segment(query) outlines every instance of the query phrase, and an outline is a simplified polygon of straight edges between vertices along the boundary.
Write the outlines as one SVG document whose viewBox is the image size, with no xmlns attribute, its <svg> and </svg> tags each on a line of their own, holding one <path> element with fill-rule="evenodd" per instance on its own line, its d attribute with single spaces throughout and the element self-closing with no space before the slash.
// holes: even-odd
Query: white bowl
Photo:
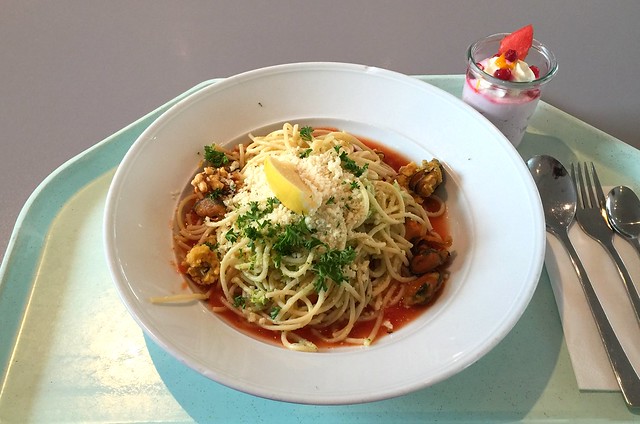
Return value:
<svg viewBox="0 0 640 424">
<path fill-rule="evenodd" d="M 262 397 L 309 404 L 345 404 L 378 400 L 404 394 L 437 383 L 466 368 L 492 349 L 511 330 L 530 301 L 542 269 L 545 237 L 543 213 L 537 191 L 523 160 L 502 134 L 478 113 L 454 97 L 415 78 L 382 69 L 358 65 L 331 63 L 303 63 L 277 66 L 244 73 L 206 87 L 178 103 L 159 118 L 136 140 L 117 170 L 108 194 L 104 224 L 106 257 L 119 295 L 136 321 L 155 342 L 191 368 L 224 385 Z M 447 285 L 436 303 L 416 320 L 368 347 L 343 348 L 319 353 L 294 352 L 255 339 L 230 326 L 198 302 L 180 306 L 152 305 L 147 299 L 181 292 L 182 281 L 173 264 L 171 224 L 177 198 L 196 168 L 196 153 L 211 142 L 235 142 L 250 133 L 264 134 L 285 122 L 316 126 L 333 126 L 383 143 L 414 160 L 438 158 L 447 169 L 446 198 L 456 254 Z"/>
</svg>

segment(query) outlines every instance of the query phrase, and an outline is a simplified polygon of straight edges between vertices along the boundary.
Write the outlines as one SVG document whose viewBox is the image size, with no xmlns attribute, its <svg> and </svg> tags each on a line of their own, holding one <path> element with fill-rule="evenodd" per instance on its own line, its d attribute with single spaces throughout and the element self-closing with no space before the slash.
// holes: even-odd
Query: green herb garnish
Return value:
<svg viewBox="0 0 640 424">
<path fill-rule="evenodd" d="M 251 240 L 254 241 L 260 238 L 261 238 L 261 233 L 258 228 L 257 228 L 250 226 L 246 226 L 244 230 L 244 235 Z"/>
<path fill-rule="evenodd" d="M 265 213 L 269 213 L 273 212 L 274 208 L 281 203 L 280 200 L 275 197 L 272 197 L 267 199 L 267 206 L 265 209 Z"/>
<path fill-rule="evenodd" d="M 207 197 L 214 200 L 220 197 L 225 194 L 224 190 L 221 188 L 215 188 L 217 189 L 213 189 L 211 192 L 207 193 L 206 197 Z"/>
<path fill-rule="evenodd" d="M 314 283 L 316 291 L 327 290 L 326 283 L 326 279 L 328 278 L 339 284 L 347 280 L 343 272 L 343 267 L 352 263 L 356 257 L 356 251 L 351 246 L 343 250 L 329 250 L 322 254 L 317 262 L 311 269 L 318 275 Z"/>
<path fill-rule="evenodd" d="M 299 157 L 302 158 L 307 158 L 313 150 L 314 149 L 308 148 L 299 154 Z"/>
<path fill-rule="evenodd" d="M 277 238 L 273 246 L 273 250 L 280 255 L 288 255 L 303 248 L 309 250 L 318 245 L 321 244 L 321 241 L 312 236 L 312 231 L 307 226 L 304 218 L 302 218 L 294 223 L 287 225 L 282 233 Z"/>
<path fill-rule="evenodd" d="M 241 295 L 239 295 L 234 297 L 234 301 L 233 303 L 234 307 L 244 309 L 246 302 L 246 298 Z"/>
<path fill-rule="evenodd" d="M 362 167 L 358 166 L 356 162 L 348 156 L 348 154 L 344 151 L 340 152 L 341 146 L 334 146 L 335 152 L 339 153 L 339 157 L 341 160 L 341 164 L 344 169 L 352 173 L 357 177 L 360 177 L 368 168 L 368 164 L 366 164 Z"/>
<path fill-rule="evenodd" d="M 312 136 L 313 128 L 311 126 L 307 126 L 300 128 L 300 130 L 299 130 L 301 138 L 307 141 L 312 141 Z"/>
<path fill-rule="evenodd" d="M 216 150 L 216 144 L 211 144 L 213 145 L 204 146 L 204 154 L 205 160 L 211 164 L 214 167 L 218 168 L 223 166 L 228 163 L 229 163 L 229 159 L 223 151 Z"/>
<path fill-rule="evenodd" d="M 225 235 L 225 238 L 231 242 L 231 243 L 235 243 L 237 241 L 238 237 L 238 233 L 233 230 L 235 229 L 231 228 Z"/>
<path fill-rule="evenodd" d="M 310 230 L 307 226 L 304 218 L 300 218 L 297 222 L 290 224 L 283 228 L 279 226 L 274 233 L 276 233 L 273 249 L 274 254 L 273 257 L 275 267 L 279 269 L 281 262 L 282 256 L 291 255 L 292 253 L 302 251 L 303 249 L 310 250 L 317 246 L 323 244 L 320 240 L 313 236 L 314 231 Z"/>
<path fill-rule="evenodd" d="M 270 316 L 272 320 L 275 320 L 279 313 L 281 309 L 280 307 L 276 306 L 275 308 L 274 306 L 270 312 Z"/>
<path fill-rule="evenodd" d="M 240 229 L 242 229 L 252 222 L 256 222 L 265 215 L 264 211 L 260 210 L 259 205 L 257 201 L 253 201 L 249 203 L 249 210 L 237 218 L 237 224 Z"/>
</svg>

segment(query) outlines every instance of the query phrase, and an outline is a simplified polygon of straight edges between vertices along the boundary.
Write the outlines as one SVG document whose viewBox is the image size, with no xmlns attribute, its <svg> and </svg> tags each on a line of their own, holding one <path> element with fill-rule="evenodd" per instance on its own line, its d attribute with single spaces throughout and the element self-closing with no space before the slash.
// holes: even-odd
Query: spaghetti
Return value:
<svg viewBox="0 0 640 424">
<path fill-rule="evenodd" d="M 394 305 L 409 307 L 431 302 L 446 280 L 451 240 L 442 238 L 432 227 L 429 218 L 446 213 L 445 204 L 432 192 L 442 181 L 442 168 L 436 160 L 418 165 L 411 163 L 396 170 L 385 162 L 383 153 L 368 146 L 353 135 L 343 132 L 285 124 L 282 129 L 261 137 L 249 135 L 250 142 L 228 151 L 214 145 L 205 147 L 205 160 L 192 182 L 193 192 L 181 200 L 176 210 L 174 243 L 182 272 L 202 291 L 193 298 L 211 297 L 214 311 L 231 310 L 256 326 L 279 332 L 281 343 L 290 350 L 317 351 L 317 345 L 299 333 L 302 329 L 324 343 L 369 345 L 385 322 L 385 309 Z M 265 168 L 268 159 L 286 165 L 302 183 L 302 189 L 276 186 Z M 362 321 L 374 322 L 370 333 L 364 337 L 352 337 L 352 329 Z M 293 212 L 290 201 L 304 195 L 307 208 L 302 212 Z M 426 197 L 436 205 L 431 213 L 424 206 Z M 173 301 L 168 297 L 154 299 L 157 303 Z"/>
</svg>

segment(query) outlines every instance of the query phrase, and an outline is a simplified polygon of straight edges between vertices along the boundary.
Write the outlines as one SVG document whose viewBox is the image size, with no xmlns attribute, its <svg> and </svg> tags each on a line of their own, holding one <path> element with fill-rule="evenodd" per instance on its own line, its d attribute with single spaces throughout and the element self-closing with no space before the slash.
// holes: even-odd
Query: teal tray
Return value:
<svg viewBox="0 0 640 424">
<path fill-rule="evenodd" d="M 174 359 L 143 334 L 122 305 L 109 276 L 102 246 L 102 216 L 106 194 L 115 169 L 134 140 L 163 112 L 185 96 L 215 82 L 202 83 L 64 164 L 42 183 L 25 204 L 12 235 L 0 271 L 0 422 L 231 422 L 235 423 L 292 422 L 388 423 L 393 422 L 547 422 L 640 421 L 640 417 L 629 412 L 618 392 L 580 392 L 576 385 L 548 275 L 544 270 L 532 301 L 517 325 L 497 347 L 466 370 L 439 384 L 401 397 L 367 404 L 340 406 L 309 406 L 271 401 L 241 393 L 209 380 Z M 554 155 L 564 163 L 580 160 L 594 160 L 604 185 L 624 184 L 640 190 L 640 152 L 610 136 L 541 101 L 518 152 L 525 158 L 542 153 Z M 422 80 L 460 96 L 463 76 L 420 76 Z"/>
</svg>

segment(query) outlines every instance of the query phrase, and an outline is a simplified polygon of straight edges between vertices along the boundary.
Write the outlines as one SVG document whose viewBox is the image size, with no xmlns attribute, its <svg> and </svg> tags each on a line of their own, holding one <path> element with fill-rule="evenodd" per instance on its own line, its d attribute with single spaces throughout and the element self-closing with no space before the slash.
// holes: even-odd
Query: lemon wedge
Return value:
<svg viewBox="0 0 640 424">
<path fill-rule="evenodd" d="M 284 206 L 293 211 L 300 214 L 308 214 L 310 210 L 317 206 L 313 200 L 312 192 L 299 175 L 294 164 L 288 162 L 284 162 L 273 157 L 266 157 L 264 164 L 264 170 L 268 184 L 275 195 Z"/>
</svg>

